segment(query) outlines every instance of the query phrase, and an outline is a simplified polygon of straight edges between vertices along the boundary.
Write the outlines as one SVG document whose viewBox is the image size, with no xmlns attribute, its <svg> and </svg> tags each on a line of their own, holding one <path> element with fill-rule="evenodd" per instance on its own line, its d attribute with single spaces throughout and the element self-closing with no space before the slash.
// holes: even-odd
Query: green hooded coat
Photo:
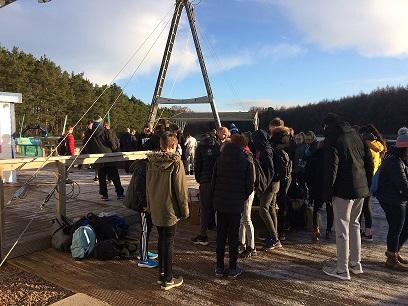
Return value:
<svg viewBox="0 0 408 306">
<path fill-rule="evenodd" d="M 147 207 L 148 211 L 151 215 L 152 221 L 155 226 L 168 227 L 175 225 L 181 219 L 185 219 L 189 217 L 188 198 L 188 192 L 184 166 L 179 155 L 175 153 L 155 152 L 147 155 L 148 161 L 146 182 L 147 200 Z"/>
</svg>

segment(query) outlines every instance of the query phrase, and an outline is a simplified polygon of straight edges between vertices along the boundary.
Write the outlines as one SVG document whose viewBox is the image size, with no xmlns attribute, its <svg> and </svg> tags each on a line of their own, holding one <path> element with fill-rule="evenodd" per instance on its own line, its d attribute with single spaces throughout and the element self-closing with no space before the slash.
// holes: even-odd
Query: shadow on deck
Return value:
<svg viewBox="0 0 408 306">
<path fill-rule="evenodd" d="M 72 291 L 85 293 L 113 305 L 382 305 L 387 304 L 408 305 L 408 279 L 406 273 L 390 272 L 384 268 L 385 235 L 386 225 L 384 217 L 378 207 L 374 207 L 375 242 L 363 244 L 363 260 L 364 274 L 352 277 L 352 282 L 334 281 L 321 272 L 322 263 L 336 257 L 334 241 L 323 241 L 319 244 L 310 244 L 310 233 L 301 230 L 290 234 L 282 250 L 265 253 L 260 251 L 256 257 L 239 261 L 245 273 L 238 279 L 216 278 L 214 274 L 215 256 L 215 232 L 210 232 L 210 246 L 194 246 L 190 239 L 198 233 L 198 226 L 190 225 L 188 221 L 181 222 L 177 230 L 174 259 L 174 272 L 183 276 L 186 284 L 169 292 L 162 292 L 156 282 L 159 273 L 155 270 L 137 268 L 135 261 L 97 261 L 92 259 L 83 261 L 74 261 L 68 253 L 61 253 L 52 249 L 43 250 L 8 261 L 12 264 Z M 98 201 L 97 184 L 90 182 L 87 186 L 85 182 L 92 181 L 92 172 L 72 175 L 74 179 L 83 180 L 79 199 L 67 204 L 68 215 L 81 215 L 90 210 L 97 211 L 105 211 L 109 210 L 127 213 L 128 220 L 134 220 L 134 215 L 123 208 L 120 203 L 115 201 L 104 203 Z M 131 226 L 130 239 L 137 240 L 136 224 Z M 150 248 L 156 249 L 157 235 L 153 230 Z M 128 181 L 130 176 L 123 176 L 124 186 Z M 43 216 L 42 222 L 48 222 L 47 217 Z"/>
</svg>

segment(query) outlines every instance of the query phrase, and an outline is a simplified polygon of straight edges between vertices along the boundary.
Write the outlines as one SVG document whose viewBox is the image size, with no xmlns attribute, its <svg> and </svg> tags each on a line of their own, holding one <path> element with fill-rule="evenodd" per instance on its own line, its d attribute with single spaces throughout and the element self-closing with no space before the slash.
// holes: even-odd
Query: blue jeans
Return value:
<svg viewBox="0 0 408 306">
<path fill-rule="evenodd" d="M 408 239 L 408 212 L 407 203 L 392 204 L 381 202 L 379 203 L 385 212 L 389 228 L 387 236 L 387 250 L 394 253 L 399 252 L 401 248 Z"/>
</svg>

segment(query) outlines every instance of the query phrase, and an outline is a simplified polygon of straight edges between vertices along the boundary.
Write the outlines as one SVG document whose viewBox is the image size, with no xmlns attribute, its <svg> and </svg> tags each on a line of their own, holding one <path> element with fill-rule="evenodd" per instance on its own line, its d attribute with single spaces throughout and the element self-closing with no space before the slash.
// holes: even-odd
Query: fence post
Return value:
<svg viewBox="0 0 408 306">
<path fill-rule="evenodd" d="M 66 216 L 66 170 L 65 163 L 60 161 L 57 162 L 58 172 L 58 189 L 56 195 L 57 195 L 56 208 L 56 216 L 58 220 L 62 221 L 62 217 L 60 216 Z"/>
</svg>

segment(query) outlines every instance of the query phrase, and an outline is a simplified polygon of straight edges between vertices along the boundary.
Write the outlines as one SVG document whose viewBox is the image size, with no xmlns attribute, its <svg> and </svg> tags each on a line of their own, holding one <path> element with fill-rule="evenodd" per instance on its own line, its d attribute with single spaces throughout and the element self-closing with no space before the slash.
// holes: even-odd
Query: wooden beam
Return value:
<svg viewBox="0 0 408 306">
<path fill-rule="evenodd" d="M 66 168 L 65 163 L 61 162 L 57 162 L 58 168 L 58 185 L 56 195 L 57 200 L 56 203 L 56 216 L 62 223 L 62 216 L 66 216 Z"/>
<path fill-rule="evenodd" d="M 204 96 L 202 97 L 187 99 L 175 99 L 160 97 L 157 98 L 156 101 L 159 104 L 207 104 L 211 103 L 211 101 L 208 96 Z"/>
<path fill-rule="evenodd" d="M 32 158 L 20 158 L 4 160 L 0 160 L 0 166 L 4 171 L 17 170 L 24 170 L 37 169 L 43 166 L 48 168 L 51 167 L 55 167 L 57 162 L 62 163 L 69 165 L 74 162 L 74 165 L 85 164 L 93 164 L 113 162 L 126 161 L 133 160 L 142 159 L 146 158 L 148 151 L 136 151 L 134 152 L 119 152 L 115 153 L 95 154 L 88 154 L 80 155 L 76 159 L 76 156 L 55 156 L 48 158 L 44 157 Z"/>
</svg>

